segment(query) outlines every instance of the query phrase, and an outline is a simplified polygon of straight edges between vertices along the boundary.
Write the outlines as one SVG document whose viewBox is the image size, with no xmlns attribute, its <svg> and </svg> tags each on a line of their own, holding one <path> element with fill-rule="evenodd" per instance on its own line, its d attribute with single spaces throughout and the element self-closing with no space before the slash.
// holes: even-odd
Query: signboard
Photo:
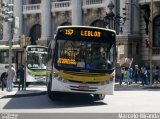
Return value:
<svg viewBox="0 0 160 119">
<path fill-rule="evenodd" d="M 30 47 L 29 46 L 28 51 L 34 51 L 43 52 L 47 52 L 47 48 L 39 47 Z"/>
<path fill-rule="evenodd" d="M 15 17 L 15 28 L 17 28 L 18 30 L 19 26 L 19 17 Z"/>
</svg>

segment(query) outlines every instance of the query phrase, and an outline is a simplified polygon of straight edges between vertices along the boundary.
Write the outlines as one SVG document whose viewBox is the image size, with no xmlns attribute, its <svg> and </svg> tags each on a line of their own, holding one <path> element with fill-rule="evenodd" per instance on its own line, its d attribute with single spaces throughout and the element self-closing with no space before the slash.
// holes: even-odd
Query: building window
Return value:
<svg viewBox="0 0 160 119">
<path fill-rule="evenodd" d="M 136 54 L 139 55 L 139 44 L 137 44 L 136 47 Z"/>
<path fill-rule="evenodd" d="M 30 4 L 41 4 L 41 0 L 30 0 Z"/>
<path fill-rule="evenodd" d="M 33 26 L 30 32 L 31 41 L 31 45 L 35 45 L 37 40 L 40 38 L 41 34 L 41 25 L 39 24 L 37 24 Z"/>
<path fill-rule="evenodd" d="M 154 19 L 153 30 L 153 47 L 160 47 L 160 15 L 158 16 Z"/>
</svg>

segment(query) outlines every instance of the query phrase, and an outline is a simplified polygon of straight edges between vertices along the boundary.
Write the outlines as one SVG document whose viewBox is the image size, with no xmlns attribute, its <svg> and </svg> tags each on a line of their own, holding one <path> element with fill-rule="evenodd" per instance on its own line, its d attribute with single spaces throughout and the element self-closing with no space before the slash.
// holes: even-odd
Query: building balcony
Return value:
<svg viewBox="0 0 160 119">
<path fill-rule="evenodd" d="M 160 53 L 160 47 L 153 47 L 152 50 L 152 54 L 154 55 L 158 55 L 159 57 Z"/>
<path fill-rule="evenodd" d="M 106 7 L 105 0 L 83 0 L 83 4 L 82 8 L 85 9 L 99 8 L 101 8 Z"/>
<path fill-rule="evenodd" d="M 139 0 L 139 4 L 143 4 L 150 3 L 152 1 L 150 0 Z M 160 0 L 153 0 L 153 2 L 160 2 Z"/>
<path fill-rule="evenodd" d="M 61 2 L 51 2 L 51 12 L 53 13 L 58 12 L 71 11 L 72 9 L 72 2 L 70 1 L 63 1 Z M 106 7 L 105 0 L 83 0 L 82 7 L 83 10 L 97 8 L 101 8 Z M 23 14 L 32 14 L 41 13 L 41 4 L 30 4 L 26 5 L 23 5 Z"/>
<path fill-rule="evenodd" d="M 51 5 L 51 12 L 55 12 L 66 11 L 71 11 L 72 7 L 72 5 L 71 1 L 67 1 L 63 2 L 52 2 Z"/>
<path fill-rule="evenodd" d="M 23 14 L 34 14 L 42 12 L 41 11 L 41 4 L 30 4 L 28 5 L 23 5 Z"/>
</svg>

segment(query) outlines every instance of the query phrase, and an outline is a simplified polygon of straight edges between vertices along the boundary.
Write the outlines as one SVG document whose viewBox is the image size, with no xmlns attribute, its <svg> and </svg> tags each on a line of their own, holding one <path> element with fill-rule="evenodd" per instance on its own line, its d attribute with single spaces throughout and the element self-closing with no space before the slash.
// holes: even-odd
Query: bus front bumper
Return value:
<svg viewBox="0 0 160 119">
<path fill-rule="evenodd" d="M 114 81 L 109 81 L 109 83 L 107 84 L 94 84 L 86 83 L 88 84 L 83 83 L 69 82 L 71 81 L 63 80 L 58 80 L 58 76 L 57 78 L 53 78 L 52 81 L 52 86 L 51 91 L 62 92 L 77 93 L 83 93 L 94 94 L 98 94 L 113 95 L 114 89 Z"/>
</svg>

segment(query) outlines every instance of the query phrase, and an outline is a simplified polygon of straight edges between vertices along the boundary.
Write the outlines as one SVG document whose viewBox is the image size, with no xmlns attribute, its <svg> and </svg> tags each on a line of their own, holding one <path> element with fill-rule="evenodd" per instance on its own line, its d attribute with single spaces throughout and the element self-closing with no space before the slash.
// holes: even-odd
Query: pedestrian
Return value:
<svg viewBox="0 0 160 119">
<path fill-rule="evenodd" d="M 7 73 L 8 73 L 7 82 L 7 91 L 12 91 L 13 87 L 13 80 L 17 79 L 16 78 L 16 73 L 15 69 L 13 65 L 12 64 L 10 69 L 9 67 Z"/>
<path fill-rule="evenodd" d="M 137 83 L 139 80 L 139 69 L 138 65 L 135 65 L 134 71 L 133 76 L 134 74 L 134 80 L 136 84 L 137 84 Z"/>
<path fill-rule="evenodd" d="M 129 85 L 131 85 L 133 81 L 133 68 L 131 66 L 129 69 Z"/>
<path fill-rule="evenodd" d="M 154 71 L 154 73 L 153 84 L 155 80 L 157 84 L 159 81 L 160 83 L 159 78 L 159 73 L 160 75 L 159 67 L 157 65 Z"/>
<path fill-rule="evenodd" d="M 145 78 L 145 84 L 148 85 L 149 83 L 150 74 L 149 73 L 149 69 L 150 68 L 146 67 L 144 72 Z"/>
<path fill-rule="evenodd" d="M 143 87 L 146 83 L 146 78 L 147 70 L 145 65 L 144 64 L 141 68 L 142 78 L 142 85 Z"/>
<path fill-rule="evenodd" d="M 122 67 L 120 67 L 118 75 L 119 81 L 119 85 L 122 85 L 123 78 L 122 74 L 123 76 L 122 71 Z"/>
<path fill-rule="evenodd" d="M 24 88 L 24 65 L 21 65 L 21 66 L 18 71 L 18 75 L 20 80 L 19 81 L 18 89 L 19 91 L 22 87 L 22 91 Z"/>
<path fill-rule="evenodd" d="M 125 67 L 124 74 L 124 81 L 128 86 L 129 82 L 129 72 L 128 67 Z"/>
<path fill-rule="evenodd" d="M 6 86 L 7 76 L 8 76 L 7 72 L 3 72 L 1 75 L 0 80 L 1 78 L 2 90 L 3 91 Z"/>
</svg>

